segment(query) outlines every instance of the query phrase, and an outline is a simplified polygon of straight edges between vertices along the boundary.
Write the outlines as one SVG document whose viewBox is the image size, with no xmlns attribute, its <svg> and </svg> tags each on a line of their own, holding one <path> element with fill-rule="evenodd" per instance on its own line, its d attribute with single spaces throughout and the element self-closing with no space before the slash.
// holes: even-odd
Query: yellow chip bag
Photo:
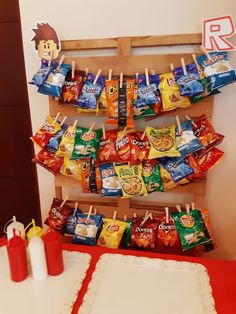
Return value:
<svg viewBox="0 0 236 314">
<path fill-rule="evenodd" d="M 98 246 L 102 246 L 110 248 L 115 248 L 115 249 L 119 248 L 120 243 L 125 230 L 128 224 L 126 222 L 113 219 L 109 219 L 105 218 L 103 220 L 103 227 L 97 243 Z"/>
<path fill-rule="evenodd" d="M 62 137 L 59 147 L 56 153 L 56 156 L 59 157 L 71 157 L 72 152 L 74 148 L 74 143 L 76 131 L 76 128 L 72 126 L 68 126 L 67 130 L 65 132 Z"/>
<path fill-rule="evenodd" d="M 99 115 L 107 112 L 107 100 L 106 91 L 106 87 L 104 87 L 98 100 L 98 104 L 96 108 L 96 114 Z"/>
<path fill-rule="evenodd" d="M 68 157 L 64 157 L 63 166 L 62 164 L 61 171 L 60 169 L 61 174 L 66 176 L 71 177 L 74 179 L 81 181 L 81 162 L 80 164 L 79 160 L 72 160 Z"/>
<path fill-rule="evenodd" d="M 121 185 L 123 197 L 126 198 L 133 197 L 139 195 L 147 195 L 147 191 L 146 186 L 143 180 L 142 173 L 142 165 L 128 166 L 130 165 L 122 165 L 120 166 L 115 166 L 115 169 L 119 179 Z"/>
<path fill-rule="evenodd" d="M 160 77 L 160 81 L 159 88 L 161 93 L 162 99 L 163 112 L 164 111 L 168 111 L 173 110 L 180 107 L 181 108 L 186 108 L 191 106 L 191 103 L 188 97 L 180 95 L 180 90 L 177 83 L 175 82 L 174 75 L 171 73 L 167 73 L 165 74 L 161 74 Z"/>
<path fill-rule="evenodd" d="M 148 159 L 152 159 L 164 157 L 180 157 L 181 155 L 177 149 L 176 140 L 175 130 L 175 126 L 173 125 L 167 128 L 157 129 L 156 129 L 149 127 L 146 128 L 146 132 L 150 145 L 150 150 L 149 154 Z"/>
<path fill-rule="evenodd" d="M 178 183 L 174 182 L 174 180 L 172 178 L 170 173 L 161 165 L 160 166 L 160 173 L 162 181 L 164 186 L 164 190 L 166 191 L 172 188 L 173 188 L 178 185 L 187 184 L 189 181 L 185 178 L 181 179 Z"/>
</svg>

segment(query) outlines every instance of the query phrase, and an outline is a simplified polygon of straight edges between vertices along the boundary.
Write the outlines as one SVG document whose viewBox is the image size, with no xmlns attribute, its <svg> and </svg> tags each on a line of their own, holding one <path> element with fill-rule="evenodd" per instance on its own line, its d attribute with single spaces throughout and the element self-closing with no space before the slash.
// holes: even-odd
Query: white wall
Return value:
<svg viewBox="0 0 236 314">
<path fill-rule="evenodd" d="M 80 0 L 43 0 L 39 1 L 25 0 L 20 0 L 20 7 L 27 78 L 28 82 L 39 66 L 39 61 L 34 50 L 34 46 L 31 40 L 33 36 L 32 29 L 37 21 L 50 23 L 57 31 L 61 39 L 103 38 L 104 37 L 153 35 L 187 33 L 194 33 L 201 32 L 201 25 L 202 19 L 231 14 L 236 22 L 236 0 L 200 0 L 196 1 L 186 0 L 167 1 L 159 0 L 133 1 L 121 0 L 117 1 L 107 0 L 92 0 L 88 1 Z M 236 156 L 235 118 L 236 114 L 236 107 L 234 102 L 235 92 L 235 85 L 225 87 L 222 94 L 215 97 L 215 103 L 213 121 L 217 130 L 227 136 L 221 146 L 227 153 L 224 162 L 209 174 L 207 200 L 210 213 L 212 226 L 219 248 L 209 255 L 225 258 L 235 258 L 236 254 L 233 242 L 236 238 L 236 228 L 234 228 L 236 217 L 236 209 L 234 205 L 234 201 L 236 170 L 235 164 Z M 28 86 L 33 133 L 39 128 L 48 112 L 48 100 L 45 96 L 38 94 L 33 86 Z M 42 213 L 44 218 L 48 210 L 54 193 L 52 175 L 43 169 L 38 168 L 38 175 Z M 236 69 L 236 52 L 231 56 Z"/>
</svg>

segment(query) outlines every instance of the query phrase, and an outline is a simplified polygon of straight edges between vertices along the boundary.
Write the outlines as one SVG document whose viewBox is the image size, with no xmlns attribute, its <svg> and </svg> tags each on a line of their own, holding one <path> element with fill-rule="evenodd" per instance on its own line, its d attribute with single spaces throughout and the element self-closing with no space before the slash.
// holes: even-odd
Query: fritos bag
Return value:
<svg viewBox="0 0 236 314">
<path fill-rule="evenodd" d="M 149 159 L 152 159 L 164 157 L 180 157 L 180 154 L 177 149 L 176 143 L 175 126 L 173 125 L 167 128 L 157 129 L 156 129 L 149 127 L 146 128 L 146 132 L 150 145 Z"/>
<path fill-rule="evenodd" d="M 133 197 L 139 195 L 145 195 L 147 194 L 147 190 L 142 176 L 142 165 L 132 166 L 131 167 L 127 165 L 122 165 L 120 166 L 115 166 L 115 170 L 118 176 L 121 185 L 123 196 L 124 198 Z"/>
<path fill-rule="evenodd" d="M 127 222 L 117 220 L 104 218 L 103 221 L 103 227 L 97 243 L 98 246 L 102 246 L 110 248 L 119 248 L 120 243 L 123 235 L 127 226 Z"/>
<path fill-rule="evenodd" d="M 65 83 L 62 88 L 62 97 L 60 98 L 60 102 L 65 103 L 76 104 L 78 100 L 79 95 L 80 96 L 83 84 L 84 76 L 84 71 L 76 70 L 75 70 L 74 74 L 74 78 L 72 78 L 72 74 L 70 71 L 67 75 L 65 81 Z"/>
<path fill-rule="evenodd" d="M 164 191 L 164 187 L 162 181 L 160 173 L 160 166 L 154 163 L 151 163 L 147 161 L 143 165 L 143 171 L 142 173 L 143 177 L 147 190 L 148 193 L 151 193 L 155 191 Z"/>
<path fill-rule="evenodd" d="M 32 161 L 43 167 L 55 175 L 60 172 L 60 169 L 63 163 L 63 158 L 59 157 L 56 157 L 55 154 L 52 153 L 48 151 L 44 148 L 32 159 Z"/>
<path fill-rule="evenodd" d="M 76 131 L 76 128 L 71 127 L 73 126 L 68 126 L 68 127 L 64 134 L 63 135 L 57 151 L 56 154 L 57 157 L 68 157 L 70 158 L 74 147 L 74 143 Z"/>
</svg>

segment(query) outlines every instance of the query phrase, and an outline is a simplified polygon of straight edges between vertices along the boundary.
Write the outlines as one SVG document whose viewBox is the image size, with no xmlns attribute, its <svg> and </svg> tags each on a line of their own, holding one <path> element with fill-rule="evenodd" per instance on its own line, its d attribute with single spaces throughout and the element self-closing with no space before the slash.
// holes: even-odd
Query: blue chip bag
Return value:
<svg viewBox="0 0 236 314">
<path fill-rule="evenodd" d="M 224 86 L 232 83 L 236 81 L 236 75 L 235 71 L 230 64 L 229 61 L 228 53 L 226 52 L 212 52 L 210 53 L 209 53 L 211 58 L 209 60 L 208 58 L 205 54 L 198 57 L 197 59 L 200 65 L 203 67 L 205 75 L 210 78 L 211 84 L 211 88 L 212 90 L 223 87 Z"/>
<path fill-rule="evenodd" d="M 176 163 L 175 158 L 169 158 L 162 161 L 162 164 L 164 167 L 170 174 L 174 181 L 174 182 L 178 182 L 184 178 L 191 174 L 193 174 L 194 170 L 183 160 L 178 163 Z"/>
<path fill-rule="evenodd" d="M 176 129 L 176 142 L 177 148 L 181 155 L 181 156 L 174 159 L 177 161 L 179 161 L 183 159 L 188 155 L 201 149 L 204 148 L 197 137 L 194 135 L 191 121 L 187 120 L 185 122 L 181 123 L 181 133 L 178 128 L 177 126 Z"/>
<path fill-rule="evenodd" d="M 191 67 L 192 63 L 188 68 L 188 71 L 186 75 L 184 75 L 184 72 L 182 67 L 175 68 L 173 71 L 176 83 L 177 83 L 180 89 L 180 92 L 182 96 L 187 96 L 191 97 L 195 95 L 199 95 L 200 93 L 204 92 L 204 88 L 201 83 L 198 71 L 196 67 Z"/>
<path fill-rule="evenodd" d="M 102 216 L 100 215 L 91 215 L 89 218 L 87 214 L 78 214 L 77 219 L 77 224 L 76 224 L 74 236 L 72 240 L 72 243 L 89 245 L 94 246 L 96 245 L 97 236 L 98 232 L 101 228 L 103 222 L 102 220 Z"/>
<path fill-rule="evenodd" d="M 65 231 L 66 233 L 74 235 L 75 231 L 75 229 L 77 222 L 78 214 L 82 212 L 78 209 L 77 209 L 75 213 L 72 214 L 74 215 L 69 215 L 67 218 L 66 224 L 65 227 Z"/>
<path fill-rule="evenodd" d="M 102 183 L 102 195 L 105 196 L 118 196 L 122 195 L 122 190 L 119 181 L 118 177 L 115 172 L 114 167 L 112 163 L 108 164 L 103 164 L 99 166 L 100 171 L 101 175 Z"/>
<path fill-rule="evenodd" d="M 134 106 L 134 118 L 137 119 L 144 117 L 155 115 L 155 112 L 151 106 L 151 105 L 155 104 L 160 101 L 159 91 L 158 89 L 160 78 L 159 80 L 159 75 L 149 75 L 150 85 L 146 85 L 146 76 L 144 75 L 138 75 L 138 83 L 137 98 L 135 99 Z"/>
<path fill-rule="evenodd" d="M 100 75 L 95 85 L 93 83 L 95 79 L 95 75 L 89 73 L 86 79 L 82 88 L 82 90 L 76 105 L 78 109 L 78 112 L 96 112 L 97 110 L 97 103 L 103 89 L 104 89 L 105 85 L 105 77 Z"/>
<path fill-rule="evenodd" d="M 60 97 L 62 89 L 62 85 L 63 86 L 65 82 L 65 78 L 68 72 L 70 71 L 71 67 L 69 64 L 61 64 L 60 67 L 57 67 L 52 70 L 49 74 L 44 84 L 39 86 L 38 91 L 40 93 L 53 96 L 56 97 Z"/>
<path fill-rule="evenodd" d="M 30 83 L 31 84 L 33 84 L 39 87 L 40 86 L 44 84 L 49 74 L 52 70 L 53 69 L 52 66 L 43 66 L 45 67 L 41 67 L 33 77 Z"/>
<path fill-rule="evenodd" d="M 47 150 L 54 154 L 55 154 L 58 149 L 63 135 L 68 127 L 68 125 L 67 124 L 63 124 L 61 127 L 61 130 L 57 131 L 49 140 L 46 146 Z"/>
</svg>

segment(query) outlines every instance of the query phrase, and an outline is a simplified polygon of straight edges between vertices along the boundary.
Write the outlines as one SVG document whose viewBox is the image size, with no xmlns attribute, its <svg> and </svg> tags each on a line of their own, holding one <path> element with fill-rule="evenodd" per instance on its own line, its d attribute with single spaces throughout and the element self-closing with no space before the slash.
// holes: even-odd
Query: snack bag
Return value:
<svg viewBox="0 0 236 314">
<path fill-rule="evenodd" d="M 122 192 L 118 177 L 117 178 L 113 164 L 104 164 L 99 166 L 100 170 L 101 177 L 102 181 L 102 195 L 105 196 L 118 196 L 122 195 Z"/>
<path fill-rule="evenodd" d="M 103 221 L 103 227 L 97 243 L 98 246 L 102 246 L 110 248 L 119 248 L 120 243 L 127 226 L 127 222 L 117 220 L 104 218 Z"/>
<path fill-rule="evenodd" d="M 187 175 L 187 179 L 191 182 L 199 181 L 204 180 L 206 176 L 205 175 L 200 166 L 198 161 L 193 154 L 190 154 L 190 155 L 186 157 L 185 162 L 189 164 L 189 165 L 193 170 L 193 174 L 192 174 L 188 176 Z"/>
<path fill-rule="evenodd" d="M 157 240 L 157 248 L 158 250 L 162 250 L 167 247 L 179 248 L 181 245 L 179 238 L 178 233 L 175 227 L 174 221 L 172 217 L 169 217 L 168 222 L 167 221 L 165 214 L 164 216 L 159 216 L 155 217 L 155 221 L 156 219 L 158 223 Z"/>
<path fill-rule="evenodd" d="M 190 154 L 199 150 L 203 148 L 203 147 L 198 138 L 194 135 L 191 121 L 187 120 L 185 122 L 181 123 L 181 132 L 177 126 L 176 129 L 176 142 L 177 148 L 181 155 L 181 157 L 177 158 L 177 160 L 181 160 L 183 159 Z"/>
<path fill-rule="evenodd" d="M 46 145 L 46 149 L 54 154 L 55 154 L 58 149 L 60 143 L 63 135 L 65 132 L 67 128 L 67 126 L 68 125 L 64 124 L 61 126 L 61 130 L 58 131 L 51 137 Z"/>
<path fill-rule="evenodd" d="M 89 132 L 88 133 L 89 129 L 81 127 L 77 127 L 76 131 L 74 147 L 71 158 L 74 159 L 86 158 L 91 157 L 95 159 L 96 159 L 97 154 L 99 147 L 100 141 L 102 134 L 102 129 L 94 130 L 93 130 Z"/>
<path fill-rule="evenodd" d="M 193 123 L 192 127 L 194 132 L 194 134 L 199 140 L 203 147 L 203 149 L 199 150 L 195 153 L 198 158 L 202 157 L 205 154 L 211 149 L 216 146 L 220 144 L 224 138 L 224 136 L 220 134 L 216 133 L 211 123 L 207 119 L 205 115 L 201 115 L 203 116 L 193 118 Z"/>
<path fill-rule="evenodd" d="M 78 214 L 82 213 L 81 212 L 78 208 L 75 212 L 67 217 L 67 220 L 64 228 L 65 232 L 65 233 L 69 234 L 74 235 L 75 231 L 75 226 L 76 228 Z"/>
<path fill-rule="evenodd" d="M 48 151 L 44 148 L 31 160 L 54 174 L 55 175 L 60 172 L 60 169 L 63 163 L 63 158 L 59 157 L 56 157 L 55 154 L 52 153 Z"/>
<path fill-rule="evenodd" d="M 176 183 L 173 179 L 169 171 L 167 171 L 165 167 L 162 165 L 160 165 L 160 173 L 162 181 L 164 187 L 164 191 L 166 191 L 172 188 L 173 188 L 178 185 L 183 185 L 189 183 L 189 180 L 186 178 L 181 179 L 181 180 Z"/>
<path fill-rule="evenodd" d="M 95 167 L 95 162 L 93 158 L 87 159 L 89 158 L 80 160 L 81 181 L 82 185 L 82 192 L 85 193 L 100 193 L 102 188 L 102 184 L 99 167 Z"/>
<path fill-rule="evenodd" d="M 189 175 L 193 174 L 194 171 L 193 170 L 188 163 L 184 160 L 181 161 L 177 163 L 175 162 L 177 161 L 172 158 L 170 158 L 162 161 L 162 164 L 171 175 L 171 176 L 176 183 L 189 176 Z"/>
<path fill-rule="evenodd" d="M 107 162 L 108 161 L 112 162 L 113 161 L 118 161 L 119 159 L 117 155 L 115 141 L 116 143 L 117 135 L 117 131 L 115 130 L 106 131 L 106 133 L 105 138 L 102 137 L 100 141 L 100 147 L 98 153 L 98 159 L 103 162 Z"/>
<path fill-rule="evenodd" d="M 151 106 L 161 101 L 160 100 L 158 89 L 159 81 L 159 76 L 155 75 L 155 77 L 151 78 L 151 76 L 149 77 L 150 83 L 150 85 L 147 85 L 146 80 L 146 76 L 144 75 L 138 75 L 138 83 L 137 98 L 134 104 L 134 118 L 137 119 L 144 117 L 151 116 L 155 115 L 155 113 Z"/>
<path fill-rule="evenodd" d="M 195 95 L 197 95 L 205 91 L 200 81 L 199 75 L 197 70 L 196 67 L 192 69 L 189 68 L 187 69 L 191 71 L 186 73 L 185 75 L 182 67 L 178 67 L 173 70 L 173 75 L 174 73 L 175 80 L 178 85 L 180 89 L 180 92 L 182 96 L 187 96 L 191 97 Z"/>
<path fill-rule="evenodd" d="M 68 126 L 68 127 L 64 133 L 63 135 L 57 151 L 56 154 L 57 157 L 69 157 L 70 159 L 73 150 L 74 148 L 74 143 L 76 131 L 76 128 L 72 126 Z"/>
<path fill-rule="evenodd" d="M 148 139 L 145 134 L 145 136 L 144 137 L 142 132 L 137 132 L 133 134 L 131 134 L 130 141 L 131 150 L 130 153 L 131 153 L 130 158 L 131 156 L 130 161 L 132 165 L 138 164 L 144 160 L 147 160 L 149 155 L 150 147 Z"/>
<path fill-rule="evenodd" d="M 115 166 L 115 170 L 118 176 L 121 185 L 123 196 L 124 198 L 133 197 L 139 195 L 145 195 L 147 194 L 147 190 L 142 176 L 142 165 L 133 166 L 129 167 L 128 165 L 122 165 L 120 166 Z"/>
<path fill-rule="evenodd" d="M 146 128 L 146 132 L 150 145 L 149 159 L 152 159 L 164 157 L 180 157 L 180 154 L 177 149 L 176 142 L 175 130 L 175 126 L 174 125 L 167 128 L 157 129 L 156 129 L 149 127 Z"/>
<path fill-rule="evenodd" d="M 104 87 L 101 92 L 99 99 L 98 98 L 97 113 L 96 111 L 97 115 L 98 115 L 102 114 L 107 113 L 107 98 L 106 93 L 107 95 L 105 83 L 105 77 L 104 79 L 104 84 L 103 82 Z"/>
<path fill-rule="evenodd" d="M 215 147 L 207 153 L 202 157 L 198 159 L 198 163 L 202 171 L 202 172 L 206 172 L 214 168 L 223 158 L 225 154 L 224 152 L 219 149 Z"/>
<path fill-rule="evenodd" d="M 148 162 L 145 162 L 143 165 L 143 169 L 142 173 L 143 177 L 147 190 L 148 193 L 151 193 L 155 191 L 164 191 L 164 188 L 160 174 L 160 166 L 156 164 Z"/>
<path fill-rule="evenodd" d="M 86 78 L 83 85 L 82 90 L 77 103 L 76 105 L 78 109 L 78 112 L 96 112 L 97 110 L 97 102 L 99 98 L 104 87 L 104 76 L 99 76 L 96 83 L 94 85 L 95 75 L 89 73 Z"/>
<path fill-rule="evenodd" d="M 90 159 L 88 158 L 86 159 L 82 159 L 79 161 L 80 165 L 81 176 L 82 192 L 85 193 L 91 193 L 91 191 L 89 185 L 90 166 Z"/>
<path fill-rule="evenodd" d="M 67 220 L 67 218 L 71 213 L 71 208 L 63 201 L 59 199 L 55 198 L 54 198 L 50 208 L 50 210 L 46 219 L 44 223 L 49 226 L 50 226 L 57 231 L 62 233 Z"/>
<path fill-rule="evenodd" d="M 50 72 L 52 71 L 53 67 L 51 66 L 41 66 L 41 67 L 33 77 L 30 83 L 31 84 L 33 84 L 37 86 L 38 87 L 44 84 Z"/>
<path fill-rule="evenodd" d="M 178 85 L 175 81 L 173 73 L 167 73 L 165 74 L 161 74 L 160 77 L 160 86 L 159 86 L 161 94 L 162 100 L 162 105 L 163 111 L 168 111 L 173 110 L 179 108 L 186 108 L 191 106 L 191 103 L 188 97 L 180 95 L 180 90 Z"/>
<path fill-rule="evenodd" d="M 125 249 L 129 249 L 131 245 L 131 235 L 133 223 L 133 220 L 126 220 L 127 226 L 124 233 L 122 241 L 122 247 Z"/>
<path fill-rule="evenodd" d="M 34 143 L 38 144 L 41 148 L 44 148 L 48 142 L 51 137 L 56 133 L 61 130 L 61 128 L 58 122 L 53 119 L 52 117 L 48 116 L 43 126 L 37 131 L 35 135 L 31 137 L 31 139 Z"/>
<path fill-rule="evenodd" d="M 72 79 L 72 72 L 69 72 L 66 77 L 65 82 L 65 83 L 62 88 L 62 97 L 60 98 L 60 102 L 64 103 L 77 104 L 78 98 L 80 96 L 82 89 L 84 77 L 84 71 L 76 70 L 74 72 L 74 76 Z"/>
<path fill-rule="evenodd" d="M 92 215 L 88 217 L 88 215 L 86 214 L 82 214 L 82 213 L 77 215 L 77 222 L 75 228 L 75 233 L 73 238 L 72 243 L 89 245 L 94 246 L 96 245 L 96 239 L 98 231 L 101 227 L 102 223 L 102 216 L 100 215 Z"/>
<path fill-rule="evenodd" d="M 79 181 L 81 181 L 81 164 L 79 160 L 71 160 L 70 158 L 66 157 L 64 157 L 63 163 L 60 170 L 61 174 L 66 176 L 69 177 L 70 177 Z"/>
<path fill-rule="evenodd" d="M 131 158 L 131 136 L 132 135 L 128 134 L 123 135 L 123 131 L 121 131 L 117 133 L 117 138 L 115 142 L 115 145 L 118 158 L 118 161 L 123 162 L 129 162 Z"/>
<path fill-rule="evenodd" d="M 209 242 L 210 240 L 209 236 L 206 233 L 206 229 L 205 225 L 200 218 L 200 212 L 197 210 L 191 210 L 189 216 L 188 216 L 186 212 L 176 213 L 171 214 L 172 217 L 179 235 L 183 250 L 185 251 L 186 250 L 191 249 L 201 244 Z"/>
<path fill-rule="evenodd" d="M 228 53 L 226 52 L 213 52 L 209 53 L 210 57 L 210 60 L 206 55 L 202 55 L 197 58 L 197 59 L 200 65 L 203 67 L 205 76 L 210 78 L 211 88 L 211 90 L 214 90 L 220 88 L 224 86 L 232 83 L 236 81 L 236 75 L 234 70 L 230 64 L 229 61 Z"/>
<path fill-rule="evenodd" d="M 209 251 L 215 248 L 216 246 L 212 232 L 210 224 L 208 210 L 206 209 L 199 209 L 200 212 L 203 220 L 208 232 L 211 239 L 211 243 L 208 244 L 207 242 L 205 245 L 206 251 Z"/>
<path fill-rule="evenodd" d="M 47 78 L 47 79 L 43 85 L 39 86 L 38 91 L 40 93 L 53 96 L 55 97 L 59 97 L 61 96 L 62 88 L 65 82 L 65 78 L 71 67 L 69 64 L 61 64 L 50 72 Z"/>
<path fill-rule="evenodd" d="M 108 107 L 107 109 L 108 119 L 106 123 L 117 125 L 115 126 L 120 127 L 134 128 L 133 111 L 134 87 L 135 80 L 131 79 L 123 82 L 122 86 L 120 89 L 118 80 L 106 80 L 107 103 Z"/>
<path fill-rule="evenodd" d="M 130 247 L 134 249 L 136 249 L 151 250 L 156 248 L 157 232 L 158 224 L 156 220 L 148 218 L 145 222 L 145 218 L 143 219 L 136 219 L 132 227 L 131 234 L 131 243 Z"/>
</svg>

